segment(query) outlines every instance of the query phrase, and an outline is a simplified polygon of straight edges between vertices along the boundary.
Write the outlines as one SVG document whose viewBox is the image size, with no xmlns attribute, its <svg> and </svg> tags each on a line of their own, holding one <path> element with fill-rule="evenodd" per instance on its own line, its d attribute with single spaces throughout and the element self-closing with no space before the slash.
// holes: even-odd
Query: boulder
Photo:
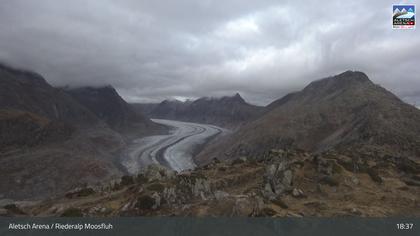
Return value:
<svg viewBox="0 0 420 236">
<path fill-rule="evenodd" d="M 235 216 L 260 216 L 262 211 L 263 208 L 264 210 L 264 203 L 262 198 L 257 196 L 253 197 L 243 196 L 241 197 L 237 197 L 235 198 L 235 202 L 232 211 L 232 215 Z"/>
<path fill-rule="evenodd" d="M 205 179 L 201 179 L 201 178 L 199 179 L 195 179 L 195 181 L 193 185 L 192 186 L 192 192 L 195 197 L 199 196 L 203 199 L 201 200 L 205 200 L 207 195 L 211 194 L 211 191 L 209 181 Z"/>
<path fill-rule="evenodd" d="M 292 184 L 292 182 L 293 174 L 291 170 L 287 170 L 283 172 L 283 176 L 282 183 L 284 186 L 291 186 Z"/>
<path fill-rule="evenodd" d="M 162 198 L 160 196 L 157 192 L 154 192 L 151 196 L 154 200 L 155 204 L 152 207 L 152 209 L 157 209 L 161 206 L 161 202 Z"/>
<path fill-rule="evenodd" d="M 170 205 L 176 203 L 178 199 L 177 198 L 176 189 L 173 187 L 167 187 L 163 190 L 162 194 L 162 198 L 166 201 L 166 203 Z"/>
<path fill-rule="evenodd" d="M 223 191 L 217 190 L 214 192 L 214 196 L 216 200 L 221 200 L 230 196 L 229 194 Z"/>
<path fill-rule="evenodd" d="M 252 214 L 254 210 L 251 202 L 250 199 L 246 198 L 236 198 L 235 201 L 232 212 L 232 216 L 248 216 Z"/>
<path fill-rule="evenodd" d="M 301 189 L 295 188 L 294 188 L 292 192 L 292 196 L 296 198 L 301 198 L 306 197 L 304 193 Z"/>
<path fill-rule="evenodd" d="M 290 190 L 292 185 L 293 179 L 293 173 L 291 169 L 289 164 L 285 161 L 280 161 L 282 162 L 266 165 L 265 172 L 263 177 L 264 181 L 264 185 L 263 194 L 266 198 L 272 199 Z"/>
<path fill-rule="evenodd" d="M 152 181 L 156 180 L 159 181 L 164 180 L 171 179 L 176 175 L 175 171 L 169 169 L 161 165 L 157 164 L 150 164 L 146 169 L 144 176 L 148 181 Z"/>
</svg>

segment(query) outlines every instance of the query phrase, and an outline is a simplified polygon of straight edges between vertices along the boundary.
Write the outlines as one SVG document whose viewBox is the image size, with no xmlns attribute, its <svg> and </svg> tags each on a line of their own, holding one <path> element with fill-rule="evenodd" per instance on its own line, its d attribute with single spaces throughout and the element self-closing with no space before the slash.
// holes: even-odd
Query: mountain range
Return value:
<svg viewBox="0 0 420 236">
<path fill-rule="evenodd" d="M 234 94 L 236 95 L 217 98 L 205 97 L 192 101 L 189 100 L 184 102 L 176 100 L 166 100 L 158 104 L 133 104 L 139 111 L 143 112 L 148 116 L 152 118 L 167 119 L 217 125 L 223 127 L 234 129 L 243 124 L 258 117 L 264 110 L 263 107 L 253 105 L 248 103 L 241 97 L 239 93 Z"/>
<path fill-rule="evenodd" d="M 362 72 L 347 71 L 341 74 L 312 82 L 302 90 L 288 95 L 268 105 L 266 113 L 254 121 L 250 122 L 232 135 L 218 140 L 216 144 L 208 147 L 198 156 L 198 161 L 210 160 L 214 157 L 221 158 L 236 158 L 241 156 L 256 157 L 262 156 L 273 148 L 295 148 L 315 153 L 319 153 L 329 150 L 352 153 L 361 152 L 380 155 L 409 156 L 415 157 L 420 155 L 420 110 L 411 105 L 406 104 L 390 92 L 374 83 Z"/>
<path fill-rule="evenodd" d="M 157 104 L 127 104 L 111 86 L 98 87 L 54 88 L 39 74 L 0 65 L 0 194 L 0 199 L 26 199 L 42 201 L 9 204 L 0 209 L 0 215 L 75 216 L 204 216 L 222 216 L 360 216 L 419 215 L 420 177 L 420 110 L 404 102 L 389 91 L 372 82 L 364 72 L 350 71 L 313 81 L 301 90 L 289 94 L 263 107 L 248 104 L 239 94 L 220 98 L 201 98 L 191 101 L 166 100 Z M 153 122 L 150 118 L 170 119 L 219 125 L 232 131 L 211 140 L 194 159 L 197 168 L 177 173 L 162 166 L 152 164 L 136 176 L 129 176 L 121 164 L 121 151 L 132 141 L 140 137 L 167 134 L 167 128 Z"/>
</svg>

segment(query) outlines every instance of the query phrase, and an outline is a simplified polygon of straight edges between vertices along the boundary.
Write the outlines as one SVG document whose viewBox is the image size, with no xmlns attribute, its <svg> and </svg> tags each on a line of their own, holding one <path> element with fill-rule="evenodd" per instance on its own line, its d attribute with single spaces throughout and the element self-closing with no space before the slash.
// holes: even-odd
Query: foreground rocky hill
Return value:
<svg viewBox="0 0 420 236">
<path fill-rule="evenodd" d="M 166 100 L 158 104 L 133 104 L 136 108 L 144 112 L 150 117 L 155 118 L 176 120 L 217 125 L 222 127 L 231 128 L 236 128 L 241 125 L 258 117 L 263 112 L 263 107 L 248 104 L 238 93 L 233 96 L 229 97 L 229 96 L 218 98 L 211 98 L 205 97 L 192 101 L 187 101 L 183 102 L 175 100 Z"/>
<path fill-rule="evenodd" d="M 231 161 L 214 161 L 193 171 L 176 173 L 161 166 L 152 165 L 144 172 L 136 176 L 125 176 L 119 181 L 98 188 L 89 187 L 76 189 L 61 197 L 38 202 L 4 202 L 0 215 L 60 216 L 266 216 L 270 217 L 345 216 L 420 216 L 420 162 L 400 159 L 394 164 L 386 158 L 377 161 L 371 160 L 355 160 L 350 157 L 332 152 L 316 155 L 297 150 L 271 150 L 264 158 L 242 159 Z"/>
<path fill-rule="evenodd" d="M 290 94 L 268 106 L 268 112 L 255 121 L 251 122 L 232 135 L 222 139 L 200 154 L 196 161 L 203 163 L 214 158 L 228 159 L 243 156 L 263 156 L 269 150 L 273 148 L 297 148 L 314 153 L 319 153 L 332 150 L 345 154 L 352 154 L 357 157 L 386 155 L 405 158 L 420 158 L 420 111 L 414 107 L 405 103 L 390 92 L 371 82 L 364 73 L 348 71 L 339 75 L 312 82 L 301 91 Z"/>
</svg>

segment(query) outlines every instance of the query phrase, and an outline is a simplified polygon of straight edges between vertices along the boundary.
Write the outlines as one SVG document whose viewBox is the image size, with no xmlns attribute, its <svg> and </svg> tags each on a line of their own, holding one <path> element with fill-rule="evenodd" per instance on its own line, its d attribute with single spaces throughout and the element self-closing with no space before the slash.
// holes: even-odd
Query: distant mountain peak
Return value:
<svg viewBox="0 0 420 236">
<path fill-rule="evenodd" d="M 235 102 L 246 103 L 246 102 L 241 96 L 239 93 L 235 93 L 235 94 L 231 96 L 215 97 L 202 97 L 192 102 L 200 102 L 205 101 L 220 102 L 218 101 L 225 102 L 227 101 L 231 102 Z"/>
<path fill-rule="evenodd" d="M 162 101 L 161 104 L 176 103 L 185 103 L 177 99 L 166 99 Z"/>
<path fill-rule="evenodd" d="M 234 94 L 233 98 L 238 99 L 243 99 L 241 95 L 239 93 L 235 93 L 235 96 Z"/>
<path fill-rule="evenodd" d="M 225 101 L 227 100 L 240 103 L 246 103 L 246 102 L 239 93 L 236 93 L 232 96 L 226 96 L 219 99 L 221 100 L 225 100 Z"/>
</svg>

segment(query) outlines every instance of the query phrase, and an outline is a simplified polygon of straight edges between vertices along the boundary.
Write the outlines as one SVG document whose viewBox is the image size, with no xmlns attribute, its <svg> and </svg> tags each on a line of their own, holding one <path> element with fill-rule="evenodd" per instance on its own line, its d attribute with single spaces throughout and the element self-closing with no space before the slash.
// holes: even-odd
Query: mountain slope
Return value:
<svg viewBox="0 0 420 236">
<path fill-rule="evenodd" d="M 0 64 L 0 108 L 7 109 L 12 109 L 28 111 L 45 117 L 49 119 L 57 120 L 78 126 L 89 126 L 99 122 L 99 121 L 94 114 L 74 100 L 67 94 L 61 90 L 54 88 L 46 82 L 44 78 L 36 73 L 20 70 L 5 66 Z"/>
<path fill-rule="evenodd" d="M 198 157 L 198 161 L 205 162 L 214 157 L 223 158 L 231 158 L 241 156 L 259 156 L 263 155 L 273 148 L 297 148 L 312 152 L 321 152 L 332 149 L 342 152 L 385 153 L 396 155 L 420 156 L 420 111 L 412 106 L 404 103 L 397 97 L 383 88 L 372 83 L 364 73 L 347 71 L 339 75 L 312 82 L 301 91 L 285 97 L 273 103 L 270 111 L 257 120 L 243 127 L 237 132 L 231 136 L 221 140 L 206 150 Z"/>
<path fill-rule="evenodd" d="M 155 133 L 163 129 L 163 127 L 154 123 L 140 113 L 135 111 L 127 102 L 123 100 L 114 88 L 110 86 L 106 86 L 102 87 L 87 87 L 71 88 L 73 89 L 66 88 L 65 91 L 81 104 L 85 106 L 96 115 L 99 119 L 103 121 L 115 130 L 125 133 L 132 131 L 138 134 L 146 134 Z"/>
<path fill-rule="evenodd" d="M 143 114 L 147 116 L 149 116 L 149 115 L 152 111 L 154 109 L 160 104 L 157 103 L 131 103 L 130 105 L 134 110 L 135 111 L 139 113 Z"/>
<path fill-rule="evenodd" d="M 16 110 L 0 109 L 0 148 L 13 146 L 18 148 L 27 146 L 31 147 L 45 143 L 58 142 L 68 139 L 74 133 L 74 128 L 59 122 L 52 121 L 44 117 L 28 112 Z"/>
<path fill-rule="evenodd" d="M 52 87 L 38 74 L 11 68 L 3 65 L 0 68 L 0 172 L 2 176 L 0 180 L 0 198 L 26 199 L 31 198 L 42 198 L 62 193 L 82 184 L 91 184 L 117 177 L 122 173 L 115 164 L 114 152 L 125 146 L 122 137 L 97 118 L 94 114 L 63 91 Z"/>
</svg>

